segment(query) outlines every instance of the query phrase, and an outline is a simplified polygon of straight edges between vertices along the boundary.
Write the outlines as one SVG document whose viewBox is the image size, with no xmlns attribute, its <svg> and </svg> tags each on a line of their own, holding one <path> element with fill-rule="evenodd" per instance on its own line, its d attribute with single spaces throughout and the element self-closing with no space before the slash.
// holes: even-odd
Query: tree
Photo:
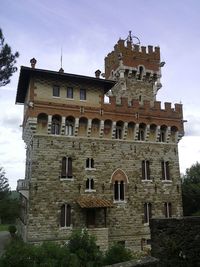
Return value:
<svg viewBox="0 0 200 267">
<path fill-rule="evenodd" d="M 0 168 L 0 200 L 4 199 L 9 193 L 10 188 L 9 187 L 8 178 L 6 178 L 4 169 L 1 166 Z"/>
<path fill-rule="evenodd" d="M 5 45 L 4 42 L 5 40 L 1 28 L 0 31 L 0 86 L 4 86 L 10 82 L 10 77 L 11 77 L 13 73 L 17 71 L 17 67 L 15 67 L 16 62 L 16 58 L 18 58 L 20 53 L 16 52 L 13 55 L 11 48 L 7 43 Z"/>
<path fill-rule="evenodd" d="M 200 163 L 196 162 L 196 163 L 191 166 L 191 167 L 186 169 L 186 173 L 183 177 L 182 187 L 183 207 L 183 211 L 185 216 L 193 215 L 197 215 L 200 214 Z"/>
</svg>

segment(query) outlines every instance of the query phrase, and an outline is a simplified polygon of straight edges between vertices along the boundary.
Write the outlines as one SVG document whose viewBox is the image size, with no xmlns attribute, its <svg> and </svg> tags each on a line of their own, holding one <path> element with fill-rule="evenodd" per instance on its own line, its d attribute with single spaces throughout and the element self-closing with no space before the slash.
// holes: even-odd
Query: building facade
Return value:
<svg viewBox="0 0 200 267">
<path fill-rule="evenodd" d="M 140 250 L 150 238 L 149 221 L 151 217 L 176 217 L 182 215 L 181 187 L 178 152 L 178 142 L 184 133 L 183 124 L 182 104 L 176 104 L 173 108 L 169 102 L 165 103 L 163 109 L 160 102 L 156 100 L 157 91 L 161 88 L 161 68 L 164 64 L 160 60 L 160 51 L 158 47 L 134 45 L 130 36 L 127 40 L 119 40 L 112 51 L 105 57 L 105 79 L 100 78 L 100 70 L 95 72 L 96 77 L 90 77 L 65 73 L 62 68 L 59 72 L 46 70 L 36 69 L 36 59 L 31 59 L 31 67 L 21 67 L 16 99 L 16 103 L 24 105 L 23 132 L 23 139 L 26 144 L 26 171 L 24 180 L 18 180 L 18 188 L 21 198 L 21 213 L 19 223 L 19 231 L 26 242 L 35 243 L 45 241 L 54 241 L 65 242 L 73 229 L 87 228 L 90 233 L 96 235 L 98 245 L 104 250 L 114 242 L 118 242 L 133 250 Z M 107 94 L 109 101 L 104 101 Z"/>
</svg>

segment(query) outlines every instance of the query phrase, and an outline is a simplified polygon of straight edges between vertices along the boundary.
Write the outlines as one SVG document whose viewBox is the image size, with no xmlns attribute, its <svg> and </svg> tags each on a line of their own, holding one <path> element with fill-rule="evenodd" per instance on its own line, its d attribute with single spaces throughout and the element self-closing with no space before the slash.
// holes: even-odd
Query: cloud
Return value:
<svg viewBox="0 0 200 267">
<path fill-rule="evenodd" d="M 200 116 L 196 115 L 198 116 L 191 115 L 188 115 L 187 118 L 187 123 L 185 125 L 185 135 L 188 136 L 200 136 Z"/>
</svg>

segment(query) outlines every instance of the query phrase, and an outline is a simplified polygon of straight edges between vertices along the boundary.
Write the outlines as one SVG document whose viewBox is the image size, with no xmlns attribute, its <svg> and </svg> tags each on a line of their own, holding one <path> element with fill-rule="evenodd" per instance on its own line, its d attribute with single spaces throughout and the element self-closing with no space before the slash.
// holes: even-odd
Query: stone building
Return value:
<svg viewBox="0 0 200 267">
<path fill-rule="evenodd" d="M 104 79 L 100 78 L 100 70 L 95 72 L 96 77 L 89 77 L 80 75 L 65 73 L 63 69 L 56 71 L 37 69 L 35 59 L 31 59 L 31 68 L 22 66 L 20 74 L 16 98 L 16 104 L 24 104 L 23 133 L 23 139 L 26 144 L 26 171 L 24 180 L 18 180 L 18 188 L 21 198 L 21 213 L 19 223 L 19 231 L 25 241 L 35 243 L 47 240 L 65 242 L 73 229 L 87 228 L 90 233 L 96 235 L 99 246 L 104 250 L 113 242 L 118 242 L 133 250 L 141 250 L 150 239 L 149 221 L 150 217 L 176 217 L 182 215 L 181 187 L 178 152 L 178 142 L 184 133 L 183 126 L 182 104 L 175 104 L 173 108 L 169 102 L 165 103 L 163 109 L 160 102 L 156 100 L 157 91 L 161 88 L 161 68 L 164 64 L 160 59 L 160 48 L 151 46 L 145 47 L 133 44 L 131 35 L 125 40 L 119 40 L 115 46 L 113 51 L 106 56 Z M 105 95 L 109 96 L 109 101 L 105 101 Z"/>
</svg>

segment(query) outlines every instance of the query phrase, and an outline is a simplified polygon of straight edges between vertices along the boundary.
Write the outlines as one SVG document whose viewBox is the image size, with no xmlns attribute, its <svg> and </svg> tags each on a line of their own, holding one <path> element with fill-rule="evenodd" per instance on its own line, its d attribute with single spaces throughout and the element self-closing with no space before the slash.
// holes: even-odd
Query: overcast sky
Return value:
<svg viewBox="0 0 200 267">
<path fill-rule="evenodd" d="M 104 70 L 104 57 L 111 51 L 119 38 L 126 39 L 129 30 L 140 39 L 142 45 L 160 46 L 161 52 L 161 60 L 167 62 L 162 71 L 161 81 L 163 85 L 156 98 L 163 102 L 182 103 L 184 111 L 184 119 L 189 121 L 185 124 L 185 135 L 179 144 L 180 169 L 182 173 L 200 158 L 200 94 L 199 89 L 200 69 L 199 65 L 200 59 L 200 0 L 194 0 L 136 0 L 103 0 L 99 1 L 91 0 L 16 0 L 1 0 L 0 19 L 0 25 L 7 43 L 12 47 L 13 51 L 19 51 L 20 55 L 16 66 L 30 66 L 29 60 L 34 56 L 37 60 L 36 67 L 58 71 L 60 67 L 61 46 L 63 51 L 63 67 L 66 72 L 93 76 L 96 69 Z M 14 74 L 10 84 L 5 87 L 0 87 L 0 166 L 4 166 L 11 188 L 16 189 L 16 180 L 24 178 L 25 152 L 25 145 L 21 139 L 21 127 L 23 112 L 23 107 L 15 104 L 16 91 L 19 74 L 19 70 Z"/>
</svg>

